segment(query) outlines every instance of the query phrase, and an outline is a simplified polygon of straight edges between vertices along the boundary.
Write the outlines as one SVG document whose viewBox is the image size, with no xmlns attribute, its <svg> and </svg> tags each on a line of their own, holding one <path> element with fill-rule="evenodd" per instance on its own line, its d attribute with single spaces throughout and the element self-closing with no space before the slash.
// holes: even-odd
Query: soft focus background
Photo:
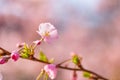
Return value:
<svg viewBox="0 0 120 80">
<path fill-rule="evenodd" d="M 52 43 L 53 44 L 48 44 L 44 43 L 37 49 L 42 49 L 49 57 L 50 58 L 55 58 L 56 62 L 54 63 L 57 63 L 66 59 L 70 58 L 70 52 L 74 51 L 83 57 L 83 63 L 84 67 L 90 70 L 92 70 L 110 79 L 111 80 L 120 80 L 120 25 L 120 0 L 0 0 L 0 47 L 2 47 L 9 51 L 16 50 L 16 44 L 20 42 L 25 42 L 30 43 L 34 40 L 36 40 L 40 38 L 40 37 L 36 32 L 38 29 L 39 24 L 43 22 L 49 22 L 53 24 L 58 30 L 59 34 L 59 39 Z M 42 64 L 26 60 L 20 59 L 16 62 L 15 62 L 11 60 L 6 64 L 2 65 L 0 65 L 0 72 L 3 76 L 3 80 L 35 80 L 36 76 L 39 74 L 40 70 L 44 65 Z M 71 80 L 72 74 L 72 72 L 70 71 L 63 70 L 59 70 L 58 77 L 54 80 Z M 79 75 L 78 80 L 88 80 L 81 77 L 81 73 L 79 71 L 78 73 Z"/>
</svg>

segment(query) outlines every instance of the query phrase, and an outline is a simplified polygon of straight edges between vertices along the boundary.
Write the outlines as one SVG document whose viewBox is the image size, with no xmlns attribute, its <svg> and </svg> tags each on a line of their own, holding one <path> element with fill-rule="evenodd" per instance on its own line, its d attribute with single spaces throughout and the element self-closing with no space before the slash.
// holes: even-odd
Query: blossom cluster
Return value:
<svg viewBox="0 0 120 80">
<path fill-rule="evenodd" d="M 4 64 L 4 63 L 8 62 L 9 59 L 13 59 L 12 60 L 16 61 L 21 57 L 25 58 L 29 58 L 29 56 L 33 56 L 34 55 L 34 51 L 32 50 L 34 50 L 36 46 L 40 45 L 42 41 L 49 43 L 53 40 L 57 38 L 58 38 L 58 34 L 57 30 L 52 24 L 48 23 L 41 23 L 39 26 L 39 30 L 37 32 L 41 37 L 41 39 L 34 41 L 33 40 L 34 47 L 32 44 L 31 46 L 33 47 L 28 47 L 25 43 L 17 44 L 17 48 L 18 46 L 19 48 L 23 47 L 23 51 L 22 52 L 18 50 L 12 51 L 10 56 L 3 56 L 1 57 L 0 55 L 0 64 Z M 57 69 L 55 64 L 49 64 L 44 66 L 44 70 L 48 76 L 52 79 L 56 79 L 55 78 L 57 74 Z"/>
<path fill-rule="evenodd" d="M 45 55 L 43 51 L 40 51 L 39 54 L 39 58 L 37 58 L 34 56 L 35 52 L 35 48 L 43 42 L 50 43 L 55 39 L 59 38 L 58 37 L 58 33 L 57 30 L 52 24 L 48 23 L 41 23 L 39 26 L 39 28 L 37 32 L 40 36 L 40 39 L 33 41 L 31 45 L 25 44 L 27 43 L 23 43 L 17 44 L 17 48 L 20 48 L 17 50 L 15 50 L 11 52 L 5 50 L 0 47 L 0 49 L 2 52 L 2 53 L 0 52 L 0 64 L 2 64 L 7 63 L 9 59 L 13 59 L 11 60 L 16 61 L 20 58 L 22 58 L 35 61 L 41 62 L 46 64 L 48 65 L 45 65 L 36 79 L 36 80 L 40 80 L 42 79 L 40 78 L 45 78 L 41 80 L 49 80 L 48 79 L 48 77 L 53 80 L 54 79 L 56 78 L 58 69 L 59 68 L 70 70 L 74 71 L 73 72 L 73 75 L 72 80 L 77 80 L 78 76 L 77 78 L 77 71 L 81 71 L 83 72 L 83 76 L 86 78 L 94 80 L 109 80 L 105 78 L 92 71 L 88 70 L 83 67 L 81 63 L 82 59 L 83 58 L 79 56 L 75 53 L 73 52 L 72 51 L 71 56 L 72 54 L 71 59 L 66 60 L 58 64 L 54 64 L 54 59 L 48 59 L 46 55 Z M 65 66 L 61 64 L 63 64 L 67 62 L 67 61 L 71 61 L 75 66 L 75 68 L 68 67 L 67 65 Z M 3 78 L 0 73 L 0 80 Z"/>
</svg>

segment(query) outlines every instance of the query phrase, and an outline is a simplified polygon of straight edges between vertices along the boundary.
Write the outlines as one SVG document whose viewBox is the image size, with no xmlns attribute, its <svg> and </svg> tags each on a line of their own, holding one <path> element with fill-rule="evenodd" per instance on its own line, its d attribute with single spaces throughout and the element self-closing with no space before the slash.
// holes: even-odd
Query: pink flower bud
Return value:
<svg viewBox="0 0 120 80">
<path fill-rule="evenodd" d="M 41 44 L 41 40 L 40 40 L 33 41 L 34 44 L 39 45 Z"/>
<path fill-rule="evenodd" d="M 0 64 L 3 64 L 7 62 L 8 60 L 8 58 L 7 57 L 4 57 L 0 58 Z"/>
<path fill-rule="evenodd" d="M 58 34 L 57 30 L 52 24 L 48 23 L 43 23 L 39 25 L 39 31 L 36 32 L 43 38 L 45 42 L 52 42 L 50 41 L 56 38 L 58 38 Z"/>
<path fill-rule="evenodd" d="M 47 72 L 49 77 L 52 79 L 55 79 L 57 74 L 57 70 L 56 65 L 52 64 L 51 64 L 44 66 L 45 73 L 46 72 Z"/>
<path fill-rule="evenodd" d="M 13 51 L 11 55 L 11 58 L 15 61 L 17 61 L 18 60 L 20 56 L 18 52 L 19 51 Z"/>
</svg>

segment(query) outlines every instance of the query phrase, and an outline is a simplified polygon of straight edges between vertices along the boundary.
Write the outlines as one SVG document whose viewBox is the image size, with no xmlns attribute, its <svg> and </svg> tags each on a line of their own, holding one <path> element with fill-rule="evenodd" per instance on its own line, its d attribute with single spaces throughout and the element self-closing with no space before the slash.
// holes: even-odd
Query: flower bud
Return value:
<svg viewBox="0 0 120 80">
<path fill-rule="evenodd" d="M 9 58 L 7 57 L 3 57 L 1 58 L 0 59 L 0 64 L 3 64 L 7 62 Z"/>
<path fill-rule="evenodd" d="M 13 51 L 11 55 L 11 58 L 15 61 L 17 61 L 18 60 L 20 56 L 18 51 Z"/>
</svg>

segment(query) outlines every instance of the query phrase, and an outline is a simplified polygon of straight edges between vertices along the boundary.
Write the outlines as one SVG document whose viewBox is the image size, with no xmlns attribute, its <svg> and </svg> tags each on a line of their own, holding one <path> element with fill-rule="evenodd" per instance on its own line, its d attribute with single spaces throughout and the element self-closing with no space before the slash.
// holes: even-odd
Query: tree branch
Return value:
<svg viewBox="0 0 120 80">
<path fill-rule="evenodd" d="M 72 71 L 83 71 L 83 72 L 87 72 L 94 75 L 95 77 L 91 78 L 95 80 L 102 79 L 102 80 L 110 80 L 92 71 L 86 69 L 80 64 L 80 65 L 77 65 L 79 68 L 71 68 L 71 67 L 62 66 L 62 64 L 68 61 L 71 59 L 66 60 L 56 65 L 57 66 L 57 68 L 65 69 L 65 70 L 72 70 Z M 44 64 L 52 64 L 50 62 L 45 62 L 45 61 L 43 61 L 36 58 L 34 56 L 31 56 L 29 58 L 23 58 L 23 59 L 32 60 L 32 61 L 36 61 L 36 62 L 44 63 Z M 10 55 L 11 53 L 8 51 L 0 47 L 0 56 Z M 22 57 L 21 57 L 22 58 Z"/>
</svg>

